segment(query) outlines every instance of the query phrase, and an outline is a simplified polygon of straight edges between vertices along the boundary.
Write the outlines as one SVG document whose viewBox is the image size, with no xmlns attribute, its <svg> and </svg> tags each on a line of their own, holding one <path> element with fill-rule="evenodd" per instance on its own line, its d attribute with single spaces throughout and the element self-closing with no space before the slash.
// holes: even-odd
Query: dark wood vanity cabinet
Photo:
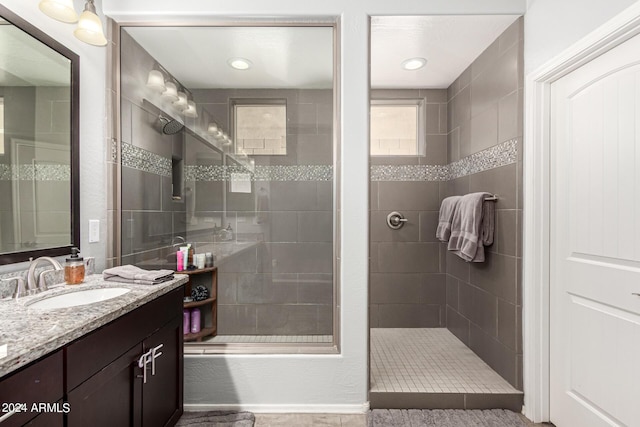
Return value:
<svg viewBox="0 0 640 427">
<path fill-rule="evenodd" d="M 183 289 L 180 287 L 146 304 L 69 344 L 51 355 L 39 360 L 4 379 L 0 383 L 0 402 L 57 402 L 69 404 L 67 413 L 21 413 L 13 416 L 1 427 L 26 425 L 51 427 L 58 426 L 81 427 L 119 426 L 152 427 L 173 426 L 182 415 L 183 397 L 183 346 L 182 311 Z"/>
<path fill-rule="evenodd" d="M 66 349 L 68 397 L 71 410 L 67 416 L 68 427 L 103 426 L 173 426 L 182 415 L 183 393 L 182 287 L 149 303 L 69 345 Z"/>
</svg>

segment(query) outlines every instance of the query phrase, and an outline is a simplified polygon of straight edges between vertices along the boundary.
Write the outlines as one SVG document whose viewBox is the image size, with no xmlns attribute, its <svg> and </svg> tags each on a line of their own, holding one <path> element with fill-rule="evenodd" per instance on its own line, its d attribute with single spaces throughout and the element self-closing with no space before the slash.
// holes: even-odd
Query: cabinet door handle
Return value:
<svg viewBox="0 0 640 427">
<path fill-rule="evenodd" d="M 8 412 L 0 417 L 0 423 L 2 423 L 8 419 L 15 414 L 16 414 L 16 411 L 14 410 L 12 410 Z"/>
<path fill-rule="evenodd" d="M 150 356 L 152 367 L 152 376 L 156 375 L 155 374 L 155 359 L 161 356 L 163 353 L 159 351 L 163 346 L 163 344 L 161 344 L 151 349 L 153 350 L 150 350 L 151 355 Z"/>
<path fill-rule="evenodd" d="M 152 350 L 150 350 L 143 354 L 142 354 L 138 360 L 138 367 L 142 369 L 143 371 L 143 383 L 147 383 L 147 364 L 152 360 L 151 355 Z"/>
</svg>

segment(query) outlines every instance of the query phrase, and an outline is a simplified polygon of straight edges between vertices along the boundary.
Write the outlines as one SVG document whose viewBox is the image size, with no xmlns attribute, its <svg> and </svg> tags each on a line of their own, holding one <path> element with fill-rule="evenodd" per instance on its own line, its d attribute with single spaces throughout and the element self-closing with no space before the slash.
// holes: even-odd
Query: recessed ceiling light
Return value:
<svg viewBox="0 0 640 427">
<path fill-rule="evenodd" d="M 427 60 L 424 58 L 418 57 L 414 57 L 416 58 L 411 58 L 404 61 L 401 63 L 403 69 L 413 71 L 411 70 L 416 70 L 421 68 L 426 64 Z"/>
<path fill-rule="evenodd" d="M 228 64 L 233 68 L 239 70 L 246 70 L 250 68 L 252 64 L 253 63 L 249 60 L 244 58 L 238 58 L 232 58 L 228 60 Z"/>
</svg>

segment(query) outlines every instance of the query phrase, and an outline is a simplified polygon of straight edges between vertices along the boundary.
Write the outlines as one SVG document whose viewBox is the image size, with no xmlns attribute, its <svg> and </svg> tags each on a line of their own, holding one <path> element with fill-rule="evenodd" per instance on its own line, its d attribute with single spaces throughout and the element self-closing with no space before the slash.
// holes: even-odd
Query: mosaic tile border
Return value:
<svg viewBox="0 0 640 427">
<path fill-rule="evenodd" d="M 518 139 L 513 139 L 487 149 L 470 155 L 453 163 L 449 164 L 449 179 L 453 179 L 481 172 L 499 167 L 508 165 L 517 162 L 518 154 Z"/>
<path fill-rule="evenodd" d="M 172 164 L 170 159 L 140 148 L 128 143 L 123 142 L 121 146 L 122 150 L 122 166 L 124 166 L 138 170 L 166 177 L 170 177 L 172 173 Z"/>
<path fill-rule="evenodd" d="M 54 181 L 65 182 L 70 181 L 71 173 L 70 166 L 61 164 L 17 165 L 0 164 L 0 181 L 16 181 L 20 180 L 33 181 Z"/>
<path fill-rule="evenodd" d="M 448 165 L 372 165 L 370 171 L 370 177 L 371 181 L 447 181 L 449 178 L 450 170 Z"/>
<path fill-rule="evenodd" d="M 251 177 L 251 181 L 333 181 L 333 167 L 329 165 L 303 165 L 285 166 L 281 165 L 269 166 L 255 166 L 253 173 L 240 166 L 218 166 L 212 165 L 208 166 L 193 165 L 185 167 L 185 180 L 190 181 L 229 181 L 232 174 L 250 172 Z"/>
<path fill-rule="evenodd" d="M 430 165 L 372 165 L 370 172 L 372 181 L 446 181 L 504 166 L 517 162 L 518 154 L 518 139 L 516 138 L 486 149 L 444 166 Z"/>
</svg>

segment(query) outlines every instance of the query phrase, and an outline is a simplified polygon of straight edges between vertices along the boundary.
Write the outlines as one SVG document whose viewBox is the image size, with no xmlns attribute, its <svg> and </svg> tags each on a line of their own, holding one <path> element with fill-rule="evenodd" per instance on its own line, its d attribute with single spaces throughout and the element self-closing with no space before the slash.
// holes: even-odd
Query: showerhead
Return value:
<svg viewBox="0 0 640 427">
<path fill-rule="evenodd" d="M 165 117 L 160 115 L 158 120 L 159 120 L 160 127 L 163 134 L 168 135 L 173 135 L 179 133 L 183 129 L 184 125 L 176 120 Z"/>
</svg>

